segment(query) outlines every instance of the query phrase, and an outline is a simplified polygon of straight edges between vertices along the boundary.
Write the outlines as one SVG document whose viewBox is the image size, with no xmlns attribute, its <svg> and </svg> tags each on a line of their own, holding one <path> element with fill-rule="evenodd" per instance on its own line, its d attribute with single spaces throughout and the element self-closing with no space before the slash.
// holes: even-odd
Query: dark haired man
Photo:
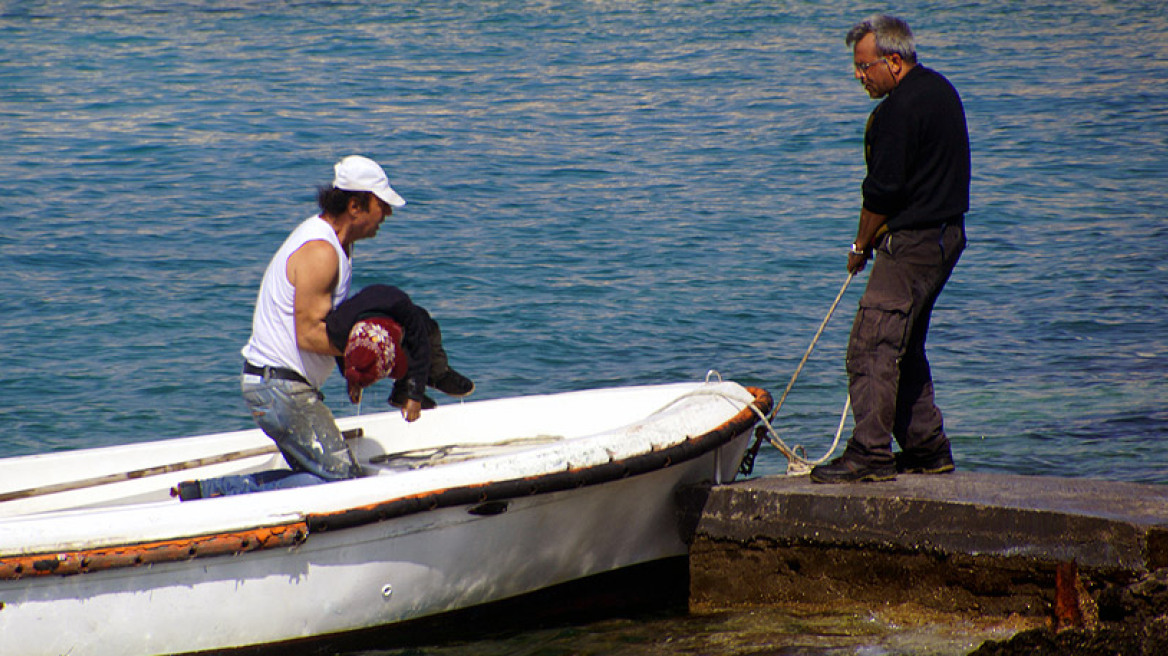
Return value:
<svg viewBox="0 0 1168 656">
<path fill-rule="evenodd" d="M 880 14 L 855 25 L 847 34 L 846 44 L 853 49 L 854 75 L 872 98 L 885 98 L 870 115 L 864 139 L 867 174 L 862 184 L 863 202 L 856 238 L 848 257 L 848 271 L 857 274 L 872 257 L 875 261 L 853 325 L 846 357 L 855 426 L 843 456 L 813 469 L 809 478 L 818 484 L 890 480 L 899 472 L 940 474 L 953 471 L 954 465 L 940 410 L 935 405 L 932 378 L 924 347 L 933 307 L 965 247 L 964 214 L 969 210 L 970 150 L 964 111 L 958 93 L 943 75 L 918 64 L 911 30 L 903 20 Z M 892 455 L 891 439 L 897 440 L 902 452 Z"/>
<path fill-rule="evenodd" d="M 321 213 L 302 222 L 283 243 L 267 267 L 256 302 L 251 338 L 241 351 L 245 359 L 241 384 L 243 397 L 259 427 L 274 440 L 296 476 L 286 477 L 265 486 L 243 490 L 266 489 L 356 478 L 361 473 L 319 391 L 341 353 L 330 341 L 325 322 L 328 313 L 348 297 L 352 271 L 351 261 L 354 242 L 374 237 L 383 221 L 406 202 L 392 188 L 381 166 L 362 156 L 349 156 L 336 163 L 333 185 L 319 189 L 318 198 Z M 406 401 L 401 412 L 409 422 L 419 418 L 422 396 Z"/>
</svg>

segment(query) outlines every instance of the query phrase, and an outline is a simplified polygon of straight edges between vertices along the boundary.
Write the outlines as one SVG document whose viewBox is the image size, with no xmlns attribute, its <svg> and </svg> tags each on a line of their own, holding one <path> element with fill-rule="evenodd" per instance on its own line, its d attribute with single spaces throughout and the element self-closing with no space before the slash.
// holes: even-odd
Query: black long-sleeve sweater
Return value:
<svg viewBox="0 0 1168 656">
<path fill-rule="evenodd" d="M 918 64 L 909 71 L 899 84 L 871 113 L 865 135 L 865 155 L 868 171 L 862 186 L 864 207 L 872 212 L 888 216 L 887 226 L 891 230 L 926 227 L 959 219 L 968 211 L 971 167 L 969 141 L 964 111 L 958 92 L 943 75 Z"/>
</svg>

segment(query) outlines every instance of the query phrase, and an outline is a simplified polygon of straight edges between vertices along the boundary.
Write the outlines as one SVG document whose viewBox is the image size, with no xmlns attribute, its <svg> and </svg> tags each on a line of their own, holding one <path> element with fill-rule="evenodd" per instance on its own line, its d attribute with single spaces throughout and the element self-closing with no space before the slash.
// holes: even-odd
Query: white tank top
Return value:
<svg viewBox="0 0 1168 656">
<path fill-rule="evenodd" d="M 286 270 L 289 257 L 307 242 L 319 240 L 331 243 L 339 257 L 338 282 L 331 302 L 334 308 L 348 296 L 351 279 L 351 260 L 342 247 L 332 226 L 318 215 L 305 220 L 289 236 L 273 257 L 265 272 L 256 303 L 251 337 L 241 351 L 247 361 L 258 366 L 280 367 L 297 371 L 319 390 L 335 366 L 334 356 L 303 351 L 297 346 L 294 313 L 294 288 L 288 280 Z"/>
</svg>

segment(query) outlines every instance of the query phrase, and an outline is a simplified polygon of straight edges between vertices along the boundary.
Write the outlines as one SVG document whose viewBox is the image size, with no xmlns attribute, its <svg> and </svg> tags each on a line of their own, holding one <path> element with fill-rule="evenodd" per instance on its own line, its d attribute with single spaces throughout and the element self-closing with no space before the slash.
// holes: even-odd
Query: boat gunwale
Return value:
<svg viewBox="0 0 1168 656">
<path fill-rule="evenodd" d="M 425 511 L 557 492 L 605 483 L 666 468 L 674 464 L 694 459 L 725 444 L 758 422 L 752 406 L 764 415 L 769 412 L 773 400 L 768 392 L 760 388 L 743 387 L 756 398 L 725 422 L 701 435 L 663 449 L 607 463 L 497 482 L 461 486 L 444 490 L 433 490 L 420 495 L 404 497 L 335 512 L 310 514 L 307 518 L 310 534 L 355 527 Z"/>
<path fill-rule="evenodd" d="M 7 556 L 0 553 L 0 581 L 83 574 L 143 565 L 182 561 L 279 548 L 290 548 L 304 543 L 314 534 L 349 529 L 438 509 L 499 501 L 598 485 L 659 470 L 694 459 L 722 446 L 749 429 L 771 410 L 773 398 L 764 388 L 742 386 L 754 398 L 734 415 L 718 426 L 700 435 L 662 449 L 600 464 L 502 481 L 466 485 L 411 495 L 333 512 L 310 513 L 295 521 L 242 530 L 88 549 L 67 550 Z"/>
</svg>

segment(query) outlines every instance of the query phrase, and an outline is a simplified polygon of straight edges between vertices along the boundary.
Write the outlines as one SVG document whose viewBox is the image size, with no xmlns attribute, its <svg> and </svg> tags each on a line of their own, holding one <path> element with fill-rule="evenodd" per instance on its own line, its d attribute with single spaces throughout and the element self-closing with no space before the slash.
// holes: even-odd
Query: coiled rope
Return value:
<svg viewBox="0 0 1168 656">
<path fill-rule="evenodd" d="M 764 437 L 788 459 L 787 475 L 801 475 L 809 473 L 812 467 L 827 461 L 838 446 L 850 407 L 850 395 L 846 400 L 832 445 L 825 455 L 815 460 L 807 459 L 804 447 L 800 446 L 790 447 L 781 439 L 772 423 L 795 384 L 797 379 L 853 278 L 855 274 L 849 273 L 802 358 L 785 390 L 767 418 L 760 417 L 763 425 L 756 428 L 756 443 L 744 457 L 742 467 L 744 473 L 748 475 L 753 468 L 753 462 Z"/>
</svg>

